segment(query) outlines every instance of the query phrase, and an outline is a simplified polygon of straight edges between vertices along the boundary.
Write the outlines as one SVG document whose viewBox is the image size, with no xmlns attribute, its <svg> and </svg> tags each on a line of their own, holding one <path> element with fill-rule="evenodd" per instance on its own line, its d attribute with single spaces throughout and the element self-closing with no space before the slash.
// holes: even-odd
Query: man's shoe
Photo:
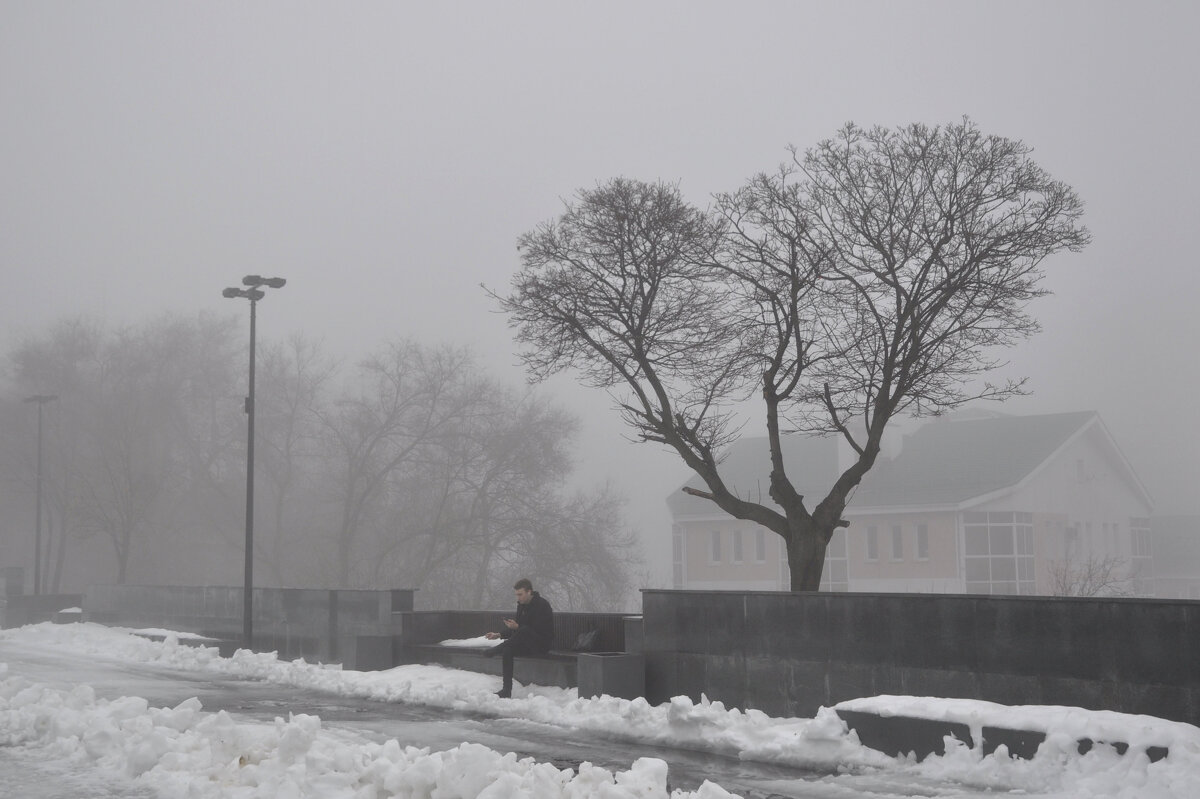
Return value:
<svg viewBox="0 0 1200 799">
<path fill-rule="evenodd" d="M 511 689 L 502 689 L 496 693 L 497 697 L 504 699 L 511 698 Z"/>
</svg>

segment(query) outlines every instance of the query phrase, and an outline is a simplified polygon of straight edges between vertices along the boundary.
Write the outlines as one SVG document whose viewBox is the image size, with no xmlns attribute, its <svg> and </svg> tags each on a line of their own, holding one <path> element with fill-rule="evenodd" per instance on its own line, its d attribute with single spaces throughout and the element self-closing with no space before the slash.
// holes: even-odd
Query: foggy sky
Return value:
<svg viewBox="0 0 1200 799">
<path fill-rule="evenodd" d="M 1082 255 L 1062 254 L 1045 263 L 1051 296 L 1032 306 L 1044 332 L 1009 353 L 1011 374 L 1029 375 L 1034 396 L 994 408 L 1022 413 L 1097 409 L 1164 513 L 1200 512 L 1200 421 L 1196 413 L 1199 276 L 1193 244 L 1200 166 L 1196 148 L 1200 13 L 1191 2 L 528 3 L 54 2 L 0 0 L 0 347 L 79 311 L 117 325 L 165 311 L 248 314 L 219 293 L 248 273 L 285 276 L 289 284 L 259 304 L 259 336 L 270 341 L 303 329 L 339 354 L 358 355 L 398 336 L 471 345 L 496 374 L 520 381 L 508 327 L 478 284 L 504 291 L 517 264 L 516 236 L 561 211 L 561 199 L 613 176 L 676 181 L 697 205 L 784 160 L 789 143 L 806 149 L 852 120 L 864 125 L 956 122 L 969 115 L 983 131 L 1026 140 L 1041 166 L 1079 191 L 1094 242 Z M 670 535 L 663 498 L 688 475 L 676 458 L 645 445 L 630 445 L 606 397 L 561 378 L 550 389 L 585 415 L 581 479 L 610 480 L 624 492 L 661 575 L 669 570 Z"/>
</svg>

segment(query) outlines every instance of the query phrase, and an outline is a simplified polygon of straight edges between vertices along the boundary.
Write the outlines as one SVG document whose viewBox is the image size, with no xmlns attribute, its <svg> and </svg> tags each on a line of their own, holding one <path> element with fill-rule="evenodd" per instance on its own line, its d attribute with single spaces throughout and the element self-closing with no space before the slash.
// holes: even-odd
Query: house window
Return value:
<svg viewBox="0 0 1200 799">
<path fill-rule="evenodd" d="M 1137 519 L 1131 519 L 1131 532 L 1132 554 L 1134 558 L 1143 557 L 1148 558 L 1152 556 L 1150 531 L 1149 526 L 1149 520 Z"/>
<path fill-rule="evenodd" d="M 733 531 L 733 556 L 732 558 L 734 563 L 743 563 L 743 531 L 739 529 Z"/>
<path fill-rule="evenodd" d="M 1036 590 L 1034 562 L 1032 513 L 1019 512 L 973 512 L 963 514 L 964 530 L 964 558 L 966 587 L 967 593 L 990 594 L 1033 594 Z"/>
<path fill-rule="evenodd" d="M 918 524 L 916 530 L 916 558 L 919 560 L 928 560 L 929 556 L 928 524 Z"/>
<path fill-rule="evenodd" d="M 755 532 L 755 559 L 757 563 L 765 563 L 766 559 L 766 541 L 765 530 L 760 527 Z"/>
<path fill-rule="evenodd" d="M 1064 555 L 1067 560 L 1073 559 L 1079 555 L 1082 547 L 1079 523 L 1069 524 L 1065 531 L 1064 538 Z"/>
<path fill-rule="evenodd" d="M 710 564 L 716 564 L 721 562 L 721 532 L 718 530 L 712 530 L 711 535 Z"/>
<path fill-rule="evenodd" d="M 895 561 L 903 560 L 904 554 L 902 526 L 898 525 L 893 525 L 891 531 L 891 559 Z"/>
<path fill-rule="evenodd" d="M 878 529 L 874 526 L 868 526 L 866 533 L 866 557 L 868 561 L 874 561 L 878 560 Z"/>
<path fill-rule="evenodd" d="M 1152 542 L 1150 520 L 1146 518 L 1130 518 L 1131 546 L 1131 566 L 1130 573 L 1133 579 L 1133 591 L 1138 596 L 1155 596 L 1155 591 L 1152 555 Z"/>
<path fill-rule="evenodd" d="M 1104 544 L 1107 548 L 1108 552 L 1115 557 L 1122 554 L 1120 528 L 1119 523 L 1114 522 L 1110 523 L 1105 523 L 1105 535 Z"/>
<path fill-rule="evenodd" d="M 672 531 L 673 545 L 673 584 L 675 589 L 681 589 L 685 587 L 684 559 L 684 537 L 682 529 L 679 525 L 673 525 Z"/>
<path fill-rule="evenodd" d="M 846 537 L 844 529 L 837 529 L 830 540 L 826 550 L 826 556 L 820 584 L 820 591 L 848 591 L 848 563 Z"/>
</svg>

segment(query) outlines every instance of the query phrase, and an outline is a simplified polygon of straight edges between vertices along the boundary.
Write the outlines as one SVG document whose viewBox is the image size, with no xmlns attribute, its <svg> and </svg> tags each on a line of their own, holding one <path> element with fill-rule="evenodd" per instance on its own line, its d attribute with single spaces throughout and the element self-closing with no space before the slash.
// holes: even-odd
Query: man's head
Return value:
<svg viewBox="0 0 1200 799">
<path fill-rule="evenodd" d="M 527 604 L 533 598 L 533 590 L 531 581 L 527 578 L 522 578 L 515 583 L 513 587 L 519 604 Z"/>
</svg>

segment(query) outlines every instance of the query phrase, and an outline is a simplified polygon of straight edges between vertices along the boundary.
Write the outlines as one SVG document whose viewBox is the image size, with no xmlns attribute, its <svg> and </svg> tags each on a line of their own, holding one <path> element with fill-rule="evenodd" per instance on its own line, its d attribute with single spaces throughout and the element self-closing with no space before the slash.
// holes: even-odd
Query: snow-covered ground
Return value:
<svg viewBox="0 0 1200 799">
<path fill-rule="evenodd" d="M 317 716 L 295 715 L 262 725 L 207 711 L 193 698 L 173 708 L 154 708 L 137 696 L 105 701 L 87 684 L 66 691 L 9 675 L 3 645 L 37 646 L 246 678 L 367 698 L 489 713 L 600 733 L 625 740 L 732 754 L 743 759 L 812 768 L 829 774 L 814 784 L 814 795 L 853 797 L 865 775 L 916 785 L 937 785 L 936 796 L 971 795 L 992 791 L 1049 799 L 1100 797 L 1183 799 L 1200 795 L 1200 728 L 1154 718 L 1068 708 L 1004 707 L 982 702 L 906 697 L 873 697 L 846 704 L 857 709 L 1045 731 L 1048 737 L 1033 760 L 1010 759 L 1002 748 L 989 757 L 949 740 L 946 755 L 917 762 L 887 757 L 860 744 L 831 709 L 822 709 L 813 719 L 778 718 L 680 697 L 658 706 L 608 697 L 581 700 L 574 690 L 528 686 L 508 699 L 496 698 L 497 677 L 431 666 L 404 666 L 381 672 L 358 672 L 244 651 L 222 659 L 215 648 L 182 645 L 178 634 L 158 630 L 165 640 L 155 641 L 131 631 L 90 624 L 40 624 L 0 632 L 0 748 L 68 768 L 92 767 L 168 798 L 263 797 L 349 799 L 480 797 L 604 797 L 668 797 L 666 763 L 650 757 L 636 761 L 629 770 L 613 772 L 586 764 L 571 770 L 470 744 L 439 752 L 365 740 L 323 725 Z M 1105 745 L 1079 755 L 1074 742 L 1082 737 L 1132 744 L 1124 757 Z M 721 787 L 707 782 L 693 792 L 676 791 L 671 796 L 710 799 L 731 795 Z M 1137 745 L 1168 746 L 1170 756 L 1152 764 Z"/>
</svg>

